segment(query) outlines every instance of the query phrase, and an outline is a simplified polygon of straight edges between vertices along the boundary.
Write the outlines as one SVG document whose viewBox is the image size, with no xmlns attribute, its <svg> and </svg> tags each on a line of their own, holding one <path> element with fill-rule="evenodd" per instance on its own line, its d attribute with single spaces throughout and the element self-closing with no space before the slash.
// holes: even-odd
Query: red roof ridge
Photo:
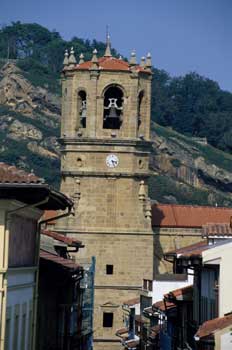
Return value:
<svg viewBox="0 0 232 350">
<path fill-rule="evenodd" d="M 156 302 L 152 305 L 152 309 L 154 308 L 163 311 L 170 309 L 174 307 L 176 307 L 176 305 L 174 303 L 167 301 L 164 302 L 164 300 L 161 300 Z"/>
<path fill-rule="evenodd" d="M 222 237 L 227 236 L 231 237 L 232 235 L 232 229 L 231 224 L 227 222 L 228 223 L 208 223 L 205 225 L 203 225 L 203 236 L 207 237 L 210 236 L 220 236 Z"/>
<path fill-rule="evenodd" d="M 196 340 L 205 337 L 209 336 L 213 334 L 218 330 L 220 330 L 232 325 L 232 313 L 231 313 L 224 316 L 209 320 L 203 323 L 199 328 L 196 334 L 195 333 L 195 338 Z"/>
<path fill-rule="evenodd" d="M 175 207 L 172 206 L 172 208 L 174 219 L 176 223 L 177 227 L 178 226 L 178 222 L 177 217 L 175 211 Z"/>
<path fill-rule="evenodd" d="M 54 239 L 62 242 L 68 244 L 66 245 L 74 246 L 82 246 L 82 242 L 79 240 L 75 239 L 71 237 L 68 237 L 62 234 L 55 232 L 57 231 L 46 230 L 42 230 L 41 232 L 42 234 L 50 237 Z"/>
<path fill-rule="evenodd" d="M 167 252 L 163 255 L 176 255 L 185 253 L 189 253 L 193 251 L 194 251 L 195 248 L 199 250 L 199 249 L 205 247 L 205 248 L 209 248 L 212 246 L 209 246 L 207 240 L 203 240 L 198 242 L 197 242 L 190 245 Z"/>
<path fill-rule="evenodd" d="M 69 269 L 75 270 L 83 267 L 80 266 L 82 265 L 77 264 L 77 263 L 70 259 L 66 259 L 55 254 L 47 251 L 41 248 L 40 249 L 40 258 L 44 259 L 56 264 L 61 265 Z"/>
<path fill-rule="evenodd" d="M 36 176 L 35 174 L 26 172 L 25 170 L 17 168 L 15 165 L 10 165 L 6 163 L 2 162 L 0 162 L 0 183 L 8 184 L 23 183 L 27 183 L 40 184 L 42 183 L 42 179 Z"/>
<path fill-rule="evenodd" d="M 189 207 L 198 208 L 202 208 L 219 209 L 223 209 L 228 210 L 232 208 L 228 207 L 218 206 L 200 205 L 186 204 L 167 203 L 153 203 L 152 206 L 158 206 L 162 207 L 160 206 L 177 207 L 186 207 L 191 208 Z"/>
<path fill-rule="evenodd" d="M 116 335 L 121 335 L 127 333 L 128 333 L 129 329 L 125 327 L 121 328 L 116 330 Z"/>
<path fill-rule="evenodd" d="M 127 61 L 114 57 L 103 56 L 98 58 L 98 69 L 101 70 L 107 70 L 130 71 L 131 69 L 130 65 Z M 78 64 L 76 64 L 74 68 L 69 68 L 68 66 L 64 68 L 64 71 L 69 69 L 73 70 L 87 70 L 91 69 L 92 64 L 91 60 Z M 134 66 L 135 71 L 140 71 L 146 73 L 151 74 L 151 72 L 143 67 L 139 65 Z"/>
<path fill-rule="evenodd" d="M 152 227 L 171 227 L 194 228 L 198 228 L 200 229 L 209 222 L 213 222 L 216 224 L 224 222 L 229 222 L 232 215 L 232 208 L 222 207 L 196 206 L 188 205 L 166 204 L 152 204 Z"/>
<path fill-rule="evenodd" d="M 181 288 L 178 288 L 169 292 L 164 295 L 164 297 L 168 297 L 171 294 L 175 296 L 175 297 L 177 296 L 186 294 L 193 289 L 193 285 L 192 284 Z"/>
</svg>

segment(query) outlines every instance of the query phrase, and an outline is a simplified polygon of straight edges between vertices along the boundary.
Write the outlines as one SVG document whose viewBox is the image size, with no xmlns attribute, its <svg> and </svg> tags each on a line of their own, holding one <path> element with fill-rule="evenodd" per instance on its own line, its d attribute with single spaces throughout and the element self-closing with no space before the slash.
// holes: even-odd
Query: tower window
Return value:
<svg viewBox="0 0 232 350">
<path fill-rule="evenodd" d="M 113 327 L 113 313 L 107 312 L 103 312 L 103 327 L 107 327 L 108 328 Z"/>
<path fill-rule="evenodd" d="M 111 275 L 113 274 L 113 265 L 108 265 L 107 263 L 106 268 L 106 274 Z"/>
<path fill-rule="evenodd" d="M 144 97 L 144 91 L 140 91 L 138 98 L 138 131 L 141 125 L 142 119 L 142 115 L 144 111 L 143 112 L 144 105 L 143 107 Z"/>
<path fill-rule="evenodd" d="M 84 91 L 79 91 L 78 96 L 78 116 L 80 119 L 80 127 L 82 128 L 86 128 L 86 120 L 87 116 L 86 115 L 87 107 L 86 92 Z"/>
<path fill-rule="evenodd" d="M 119 87 L 113 86 L 114 87 L 109 87 L 106 91 L 104 97 L 104 103 L 103 128 L 106 129 L 120 129 L 121 125 L 122 125 L 123 107 L 123 93 L 121 89 Z"/>
</svg>

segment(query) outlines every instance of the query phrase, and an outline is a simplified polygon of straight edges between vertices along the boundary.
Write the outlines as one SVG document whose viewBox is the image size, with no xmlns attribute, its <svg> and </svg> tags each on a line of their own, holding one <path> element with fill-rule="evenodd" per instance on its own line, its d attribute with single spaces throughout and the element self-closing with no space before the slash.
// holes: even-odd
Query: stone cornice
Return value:
<svg viewBox="0 0 232 350">
<path fill-rule="evenodd" d="M 151 147 L 153 142 L 151 141 L 135 139 L 119 139 L 99 138 L 85 138 L 87 137 L 79 138 L 70 138 L 66 137 L 64 138 L 60 138 L 59 141 L 62 145 L 91 145 L 89 146 L 95 145 L 108 146 L 128 146 L 141 147 L 145 147 L 149 148 Z"/>
<path fill-rule="evenodd" d="M 114 178 L 137 178 L 141 179 L 146 178 L 151 176 L 151 172 L 132 172 L 134 171 L 128 172 L 124 172 L 115 170 L 115 172 L 94 171 L 78 171 L 74 170 L 72 171 L 68 171 L 62 170 L 61 173 L 62 176 L 84 177 L 95 177 Z"/>
</svg>

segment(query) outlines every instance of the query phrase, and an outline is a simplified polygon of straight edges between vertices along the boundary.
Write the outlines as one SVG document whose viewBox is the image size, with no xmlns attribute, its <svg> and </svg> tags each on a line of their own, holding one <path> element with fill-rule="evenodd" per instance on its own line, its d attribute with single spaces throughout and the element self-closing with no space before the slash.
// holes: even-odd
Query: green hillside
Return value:
<svg viewBox="0 0 232 350">
<path fill-rule="evenodd" d="M 232 187 L 231 180 L 226 183 L 222 183 L 223 188 L 221 191 L 218 179 L 211 179 L 211 181 L 215 181 L 215 186 L 204 186 L 197 188 L 182 180 L 176 178 L 171 175 L 163 172 L 159 168 L 159 172 L 155 171 L 153 176 L 149 179 L 150 187 L 150 197 L 160 202 L 165 203 L 168 201 L 172 202 L 172 196 L 178 204 L 207 205 L 230 206 L 232 205 L 232 200 L 231 191 Z M 163 127 L 156 123 L 152 123 L 152 129 L 154 134 L 154 138 L 157 136 L 164 138 L 166 142 L 170 142 L 173 148 L 177 149 L 180 148 L 192 160 L 199 158 L 203 159 L 210 169 L 216 166 L 222 175 L 224 170 L 226 174 L 232 174 L 232 156 L 225 152 L 219 150 L 208 144 L 206 145 L 200 144 L 193 139 L 193 138 L 182 135 L 172 129 Z M 182 160 L 180 156 L 172 160 L 173 166 L 180 167 Z"/>
<path fill-rule="evenodd" d="M 158 144 L 154 147 L 152 157 L 153 174 L 150 180 L 150 194 L 151 198 L 160 202 L 174 202 L 186 204 L 223 205 L 232 205 L 232 180 L 230 176 L 232 165 L 230 152 L 232 147 L 232 94 L 221 90 L 216 82 L 193 73 L 188 74 L 182 77 L 172 78 L 167 72 L 154 68 L 153 72 L 152 93 L 152 120 L 153 140 L 155 144 L 157 138 L 168 145 L 166 150 L 160 152 Z M 23 24 L 18 21 L 0 29 L 0 96 L 5 87 L 1 84 L 5 76 L 4 69 L 6 62 L 12 62 L 12 99 L 16 99 L 14 106 L 0 98 L 0 154 L 1 160 L 16 165 L 29 171 L 33 170 L 38 175 L 54 186 L 59 188 L 60 176 L 59 148 L 54 141 L 59 135 L 60 99 L 61 95 L 60 76 L 64 54 L 64 50 L 74 47 L 76 57 L 83 53 L 86 60 L 91 59 L 93 49 L 97 49 L 99 57 L 103 55 L 105 48 L 105 44 L 95 40 L 85 40 L 75 37 L 68 41 L 64 40 L 58 32 L 51 31 L 35 23 Z M 22 97 L 16 98 L 15 95 L 18 82 L 22 86 L 26 86 L 23 97 L 29 104 L 35 101 L 38 107 L 23 111 L 18 103 Z M 30 136 L 20 137 L 14 134 L 17 130 L 17 124 L 22 135 L 27 129 L 42 135 L 40 139 L 34 139 Z M 185 167 L 187 173 L 199 180 L 199 184 L 195 187 L 181 172 L 181 167 Z M 207 137 L 208 145 L 199 144 L 192 137 Z M 167 160 L 168 168 L 164 170 L 159 162 L 162 157 Z M 45 95 L 59 102 L 48 105 L 44 98 Z M 117 50 L 112 49 L 113 56 L 118 56 Z M 200 159 L 201 169 L 195 165 Z M 30 84 L 27 97 L 25 92 Z"/>
</svg>

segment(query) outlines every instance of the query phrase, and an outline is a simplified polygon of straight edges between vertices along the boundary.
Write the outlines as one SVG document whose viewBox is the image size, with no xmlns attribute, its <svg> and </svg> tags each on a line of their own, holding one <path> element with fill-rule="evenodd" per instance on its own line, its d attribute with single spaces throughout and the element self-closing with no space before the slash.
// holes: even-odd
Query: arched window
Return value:
<svg viewBox="0 0 232 350">
<path fill-rule="evenodd" d="M 82 128 L 86 128 L 86 113 L 87 107 L 86 92 L 82 90 L 78 92 L 78 116 L 80 119 L 80 127 Z"/>
<path fill-rule="evenodd" d="M 142 91 L 144 90 L 140 91 L 138 98 L 138 122 L 137 126 L 139 131 L 142 122 L 142 118 L 144 111 L 143 109 L 144 105 L 143 107 L 144 97 L 144 91 Z"/>
<path fill-rule="evenodd" d="M 119 87 L 115 86 L 111 86 L 105 91 L 104 98 L 104 102 L 103 123 L 103 128 L 106 129 L 120 129 L 123 119 L 122 120 L 123 112 L 123 93 L 121 89 Z"/>
</svg>

